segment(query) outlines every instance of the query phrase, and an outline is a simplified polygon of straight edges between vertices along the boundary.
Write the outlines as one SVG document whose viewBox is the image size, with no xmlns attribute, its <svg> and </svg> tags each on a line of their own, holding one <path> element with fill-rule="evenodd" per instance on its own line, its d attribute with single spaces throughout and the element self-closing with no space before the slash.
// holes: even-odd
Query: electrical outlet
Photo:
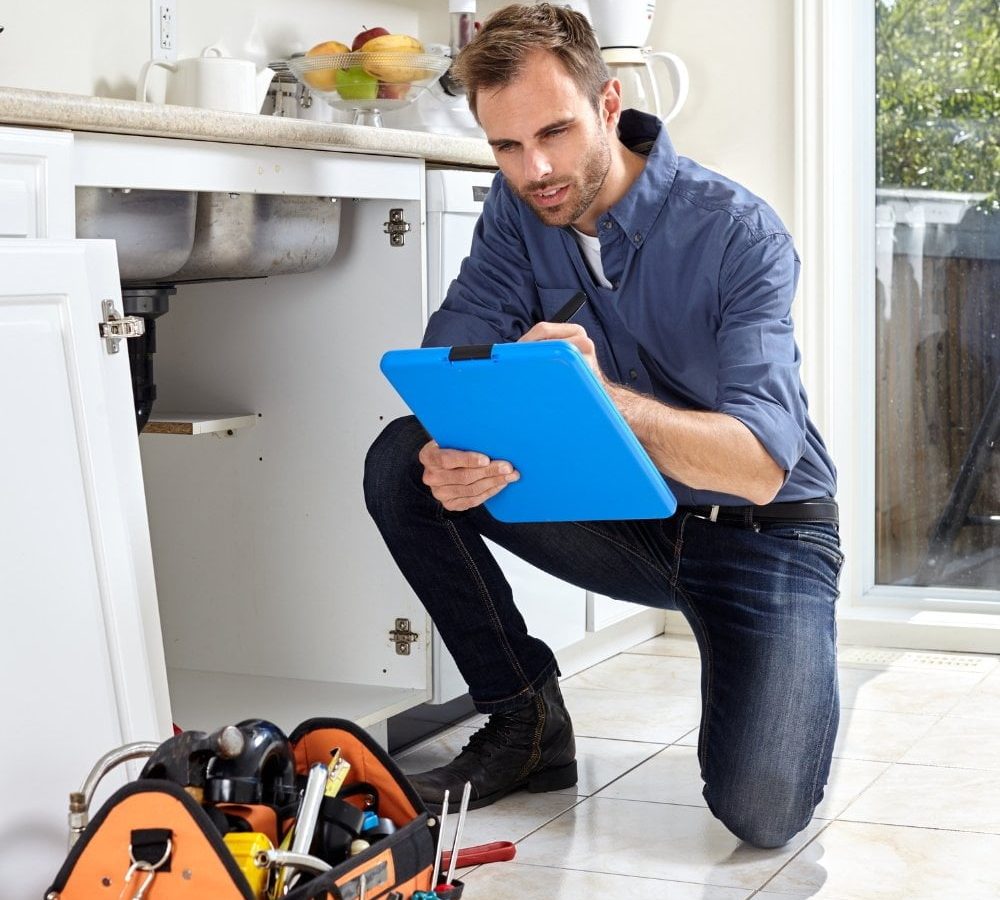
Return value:
<svg viewBox="0 0 1000 900">
<path fill-rule="evenodd" d="M 176 12 L 177 0 L 150 0 L 151 48 L 150 58 L 161 60 L 175 60 L 177 56 L 177 19 Z"/>
<path fill-rule="evenodd" d="M 160 5 L 160 48 L 164 50 L 171 50 L 175 48 L 175 34 L 174 29 L 175 25 L 173 4 L 165 3 Z"/>
</svg>

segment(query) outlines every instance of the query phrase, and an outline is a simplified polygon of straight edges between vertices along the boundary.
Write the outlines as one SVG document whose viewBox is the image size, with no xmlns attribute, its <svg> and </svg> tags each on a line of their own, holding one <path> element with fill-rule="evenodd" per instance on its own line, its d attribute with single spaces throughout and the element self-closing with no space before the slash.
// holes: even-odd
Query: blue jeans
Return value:
<svg viewBox="0 0 1000 900">
<path fill-rule="evenodd" d="M 482 507 L 459 513 L 446 512 L 423 483 L 417 452 L 429 438 L 415 418 L 409 416 L 390 423 L 368 451 L 364 487 L 369 510 L 399 568 L 428 611 L 467 682 L 476 707 L 486 714 L 515 708 L 558 669 L 554 655 L 545 643 L 529 635 L 507 582 L 482 538 L 486 537 L 548 573 L 587 590 L 652 607 L 679 609 L 691 626 L 701 653 L 703 707 L 698 752 L 708 808 L 738 837 L 760 847 L 779 847 L 809 823 L 826 785 L 839 718 L 834 615 L 842 557 L 836 524 L 776 522 L 743 527 L 714 523 L 682 511 L 666 520 L 519 524 L 499 523 Z"/>
</svg>

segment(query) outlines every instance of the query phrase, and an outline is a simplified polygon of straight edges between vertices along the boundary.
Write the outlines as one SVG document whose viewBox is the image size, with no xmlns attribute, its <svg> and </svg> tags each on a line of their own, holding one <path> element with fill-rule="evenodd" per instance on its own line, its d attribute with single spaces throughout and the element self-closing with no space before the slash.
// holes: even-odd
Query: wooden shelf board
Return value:
<svg viewBox="0 0 1000 900">
<path fill-rule="evenodd" d="M 262 718 L 272 722 L 287 732 L 306 719 L 325 716 L 349 719 L 366 728 L 424 702 L 430 694 L 425 690 L 336 682 L 327 682 L 277 677 L 210 672 L 168 667 L 168 680 L 173 721 L 182 728 L 208 731 L 249 718 Z"/>
<path fill-rule="evenodd" d="M 253 414 L 216 414 L 160 412 L 152 415 L 143 430 L 143 434 L 197 435 L 203 434 L 231 432 L 240 429 L 250 427 L 256 422 L 257 416 Z"/>
</svg>

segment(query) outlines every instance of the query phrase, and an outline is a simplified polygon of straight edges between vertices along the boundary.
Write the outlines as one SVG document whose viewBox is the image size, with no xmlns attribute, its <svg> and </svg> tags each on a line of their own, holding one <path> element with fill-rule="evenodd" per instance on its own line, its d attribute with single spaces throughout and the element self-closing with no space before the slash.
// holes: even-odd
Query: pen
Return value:
<svg viewBox="0 0 1000 900">
<path fill-rule="evenodd" d="M 588 298 L 584 291 L 578 291 L 574 296 L 551 317 L 548 321 L 555 323 L 564 323 L 570 321 L 582 307 Z"/>
</svg>

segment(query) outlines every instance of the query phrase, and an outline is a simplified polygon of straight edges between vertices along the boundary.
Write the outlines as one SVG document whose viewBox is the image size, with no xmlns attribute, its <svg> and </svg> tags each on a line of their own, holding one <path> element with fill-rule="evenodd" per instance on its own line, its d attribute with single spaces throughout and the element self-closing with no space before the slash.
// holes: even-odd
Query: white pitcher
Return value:
<svg viewBox="0 0 1000 900">
<path fill-rule="evenodd" d="M 267 67 L 258 68 L 253 61 L 223 56 L 219 47 L 207 47 L 199 57 L 188 58 L 172 63 L 161 60 L 149 60 L 143 66 L 137 82 L 136 99 L 143 102 L 155 102 L 245 113 L 259 113 L 275 73 Z M 165 90 L 162 97 L 150 97 L 150 76 L 154 68 L 163 68 L 167 73 Z"/>
</svg>

